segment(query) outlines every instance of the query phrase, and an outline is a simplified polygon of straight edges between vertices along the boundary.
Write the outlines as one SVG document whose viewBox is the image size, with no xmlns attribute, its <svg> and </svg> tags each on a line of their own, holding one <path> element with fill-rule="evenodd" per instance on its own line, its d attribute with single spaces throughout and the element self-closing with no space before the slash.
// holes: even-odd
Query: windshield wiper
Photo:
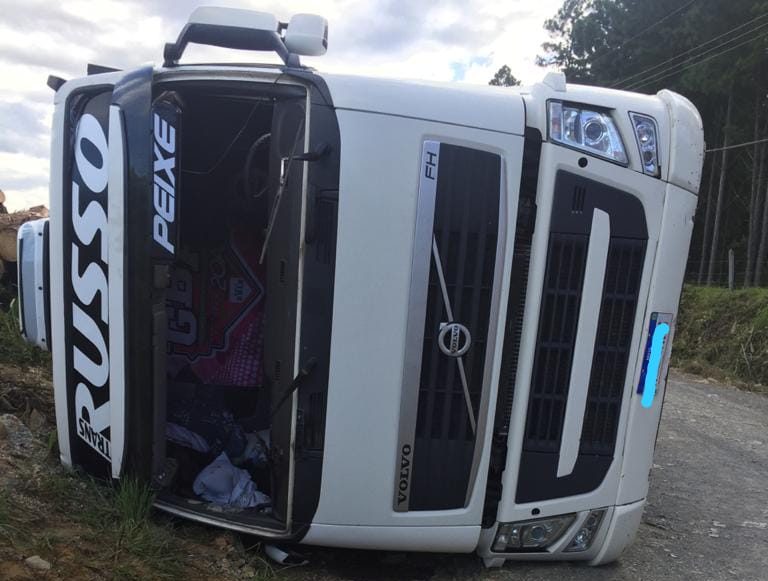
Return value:
<svg viewBox="0 0 768 581">
<path fill-rule="evenodd" d="M 317 358 L 311 356 L 305 363 L 293 381 L 288 387 L 280 399 L 271 411 L 270 417 L 274 417 L 288 399 L 301 385 L 304 381 L 312 372 L 315 368 L 318 362 Z"/>
<path fill-rule="evenodd" d="M 276 219 L 282 197 L 288 182 L 288 178 L 293 161 L 310 162 L 317 161 L 330 151 L 330 147 L 325 143 L 321 143 L 314 151 L 310 151 L 297 155 L 292 154 L 286 158 L 281 158 L 281 173 L 279 185 L 271 211 L 264 242 L 259 260 L 259 264 L 263 264 Z M 292 149 L 294 151 L 303 128 L 303 124 L 300 124 Z"/>
</svg>

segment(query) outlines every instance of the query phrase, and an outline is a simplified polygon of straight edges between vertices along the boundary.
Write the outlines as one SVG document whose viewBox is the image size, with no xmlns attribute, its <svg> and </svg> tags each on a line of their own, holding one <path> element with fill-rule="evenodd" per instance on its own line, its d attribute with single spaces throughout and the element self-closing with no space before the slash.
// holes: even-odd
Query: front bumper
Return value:
<svg viewBox="0 0 768 581">
<path fill-rule="evenodd" d="M 628 545 L 632 543 L 638 530 L 646 500 L 642 500 L 631 504 L 609 507 L 595 539 L 590 548 L 582 552 L 563 552 L 590 512 L 588 511 L 577 512 L 577 518 L 560 538 L 545 550 L 536 552 L 519 552 L 495 553 L 491 549 L 499 525 L 498 521 L 493 527 L 482 530 L 477 551 L 487 567 L 500 567 L 507 561 L 538 561 L 571 560 L 588 561 L 589 565 L 595 566 L 609 563 L 617 559 Z"/>
</svg>

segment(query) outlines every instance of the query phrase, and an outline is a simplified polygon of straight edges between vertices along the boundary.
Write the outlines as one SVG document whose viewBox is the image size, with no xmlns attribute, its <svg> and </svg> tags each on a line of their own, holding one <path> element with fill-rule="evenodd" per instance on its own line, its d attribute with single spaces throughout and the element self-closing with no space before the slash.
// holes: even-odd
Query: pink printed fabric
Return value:
<svg viewBox="0 0 768 581">
<path fill-rule="evenodd" d="M 197 268 L 190 266 L 174 268 L 166 303 L 169 325 L 168 329 L 169 371 L 173 378 L 186 368 L 193 372 L 202 384 L 209 384 L 251 387 L 262 385 L 263 379 L 262 361 L 264 338 L 265 287 L 265 267 L 258 264 L 261 248 L 260 240 L 249 229 L 233 230 L 228 245 L 214 251 L 192 255 Z"/>
</svg>

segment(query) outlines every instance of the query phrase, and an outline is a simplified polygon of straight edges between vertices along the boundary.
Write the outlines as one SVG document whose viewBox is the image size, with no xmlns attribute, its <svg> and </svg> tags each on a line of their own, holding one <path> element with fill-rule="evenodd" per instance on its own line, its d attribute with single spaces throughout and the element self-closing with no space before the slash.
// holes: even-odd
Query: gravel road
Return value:
<svg viewBox="0 0 768 581">
<path fill-rule="evenodd" d="M 385 555 L 355 551 L 312 551 L 312 565 L 303 569 L 302 578 L 330 579 L 479 579 L 541 581 L 565 580 L 616 581 L 712 580 L 768 580 L 768 397 L 703 380 L 692 376 L 673 374 L 670 379 L 656 452 L 649 500 L 637 540 L 624 554 L 619 562 L 598 569 L 576 564 L 508 564 L 503 569 L 483 570 L 473 557 L 393 554 Z"/>
</svg>

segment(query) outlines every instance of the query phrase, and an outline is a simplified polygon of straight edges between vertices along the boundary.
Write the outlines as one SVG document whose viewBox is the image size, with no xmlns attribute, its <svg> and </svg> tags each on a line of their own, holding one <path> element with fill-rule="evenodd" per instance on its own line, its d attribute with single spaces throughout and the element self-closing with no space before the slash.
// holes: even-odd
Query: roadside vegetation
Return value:
<svg viewBox="0 0 768 581">
<path fill-rule="evenodd" d="M 24 561 L 32 555 L 51 565 L 46 579 L 113 579 L 118 580 L 159 579 L 232 579 L 263 580 L 275 577 L 275 572 L 258 549 L 258 545 L 248 546 L 246 538 L 166 516 L 152 509 L 154 492 L 147 486 L 129 478 L 114 487 L 68 471 L 59 464 L 57 446 L 45 446 L 44 432 L 35 438 L 33 453 L 26 458 L 0 453 L 0 548 L 0 579 L 34 579 L 36 574 Z"/>
<path fill-rule="evenodd" d="M 274 578 L 277 572 L 264 557 L 257 542 L 252 539 L 168 516 L 153 509 L 154 492 L 148 486 L 129 478 L 116 487 L 65 470 L 59 463 L 49 354 L 27 344 L 21 337 L 14 311 L 0 308 L 0 579 L 36 579 L 42 574 L 48 579 L 187 579 L 225 579 L 262 580 Z M 34 556 L 52 568 L 48 571 L 35 569 L 24 560 Z"/>
<path fill-rule="evenodd" d="M 19 322 L 17 315 L 16 301 L 14 299 L 9 310 L 0 309 L 0 363 L 12 363 L 24 368 L 32 367 L 50 369 L 50 355 L 25 341 L 21 338 Z"/>
<path fill-rule="evenodd" d="M 726 289 L 695 286 L 686 286 L 683 291 L 676 333 L 673 345 L 673 365 L 693 373 L 736 382 L 741 386 L 768 393 L 768 289 L 753 288 L 731 291 Z"/>
<path fill-rule="evenodd" d="M 169 525 L 149 519 L 152 493 L 131 481 L 118 489 L 113 489 L 65 472 L 61 467 L 46 465 L 27 465 L 20 473 L 26 478 L 17 484 L 16 489 L 0 500 L 0 534 L 23 556 L 36 555 L 56 566 L 57 574 L 67 577 L 69 573 L 75 576 L 85 567 L 94 571 L 108 572 L 109 578 L 122 579 L 146 578 L 161 579 L 178 579 L 186 569 L 178 547 L 179 542 L 168 530 Z M 82 562 L 83 555 L 89 560 L 87 564 Z"/>
</svg>

